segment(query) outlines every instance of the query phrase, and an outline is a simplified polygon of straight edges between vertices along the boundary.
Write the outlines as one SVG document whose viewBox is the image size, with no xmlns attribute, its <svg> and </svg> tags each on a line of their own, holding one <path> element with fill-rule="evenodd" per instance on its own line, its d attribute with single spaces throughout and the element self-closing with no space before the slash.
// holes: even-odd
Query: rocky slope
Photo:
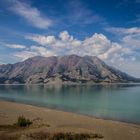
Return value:
<svg viewBox="0 0 140 140">
<path fill-rule="evenodd" d="M 20 84 L 24 83 L 29 84 L 46 84 L 51 83 L 49 84 L 72 83 L 99 83 L 106 82 L 110 83 L 127 82 L 139 82 L 140 80 L 130 76 L 116 69 L 109 66 L 102 61 L 98 58 L 94 56 L 86 56 L 82 57 L 75 55 L 68 55 L 70 56 L 56 57 L 55 56 L 49 57 L 45 57 L 37 56 L 15 64 L 0 65 L 0 84 Z"/>
</svg>

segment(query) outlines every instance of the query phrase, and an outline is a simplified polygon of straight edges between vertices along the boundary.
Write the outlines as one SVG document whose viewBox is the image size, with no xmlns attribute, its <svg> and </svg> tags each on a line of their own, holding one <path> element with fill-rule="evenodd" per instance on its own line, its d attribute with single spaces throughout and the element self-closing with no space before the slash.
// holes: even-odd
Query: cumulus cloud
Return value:
<svg viewBox="0 0 140 140">
<path fill-rule="evenodd" d="M 44 47 L 38 46 L 31 46 L 31 51 L 32 51 L 38 54 L 39 55 L 47 57 L 52 56 L 53 56 L 57 55 L 53 52 Z"/>
<path fill-rule="evenodd" d="M 27 47 L 25 45 L 15 44 L 6 44 L 7 47 L 15 49 L 23 49 Z"/>
<path fill-rule="evenodd" d="M 35 53 L 37 52 L 27 51 L 20 51 L 22 52 L 17 52 L 13 55 L 16 57 L 20 59 L 21 60 L 25 60 L 31 57 L 33 57 L 39 54 Z"/>
<path fill-rule="evenodd" d="M 40 45 L 47 47 L 49 47 L 58 53 L 60 51 L 61 53 L 63 48 L 63 50 L 68 49 L 72 49 L 73 47 L 80 46 L 82 42 L 83 41 L 77 40 L 79 39 L 74 39 L 73 36 L 72 36 L 66 31 L 62 31 L 64 32 L 60 32 L 59 36 L 57 37 L 51 35 L 51 36 L 35 35 L 26 36 L 26 37 L 24 38 L 29 39 L 39 44 Z"/>
<path fill-rule="evenodd" d="M 62 41 L 70 41 L 71 40 L 72 41 L 73 40 L 73 36 L 70 36 L 68 32 L 66 31 L 62 31 L 64 32 L 61 32 L 59 36 Z"/>
<path fill-rule="evenodd" d="M 109 28 L 105 29 L 105 30 L 110 32 L 116 35 L 120 40 L 119 44 L 120 44 L 124 47 L 129 48 L 133 50 L 136 50 L 134 49 L 138 50 L 139 49 L 140 51 L 140 44 L 139 46 L 140 42 L 140 27 L 123 28 L 120 27 L 113 27 Z"/>
<path fill-rule="evenodd" d="M 131 48 L 128 48 L 119 43 L 115 42 L 113 42 L 106 37 L 105 35 L 96 33 L 94 34 L 90 37 L 88 37 L 83 40 L 79 40 L 75 38 L 66 31 L 61 31 L 63 32 L 60 32 L 59 36 L 51 36 L 35 35 L 27 36 L 26 38 L 31 40 L 39 45 L 42 45 L 39 47 L 30 47 L 37 51 L 39 55 L 47 56 L 54 55 L 63 55 L 76 54 L 81 56 L 88 55 L 97 56 L 103 60 L 110 63 L 115 65 L 117 61 L 118 66 L 119 65 L 123 64 L 126 61 L 132 61 L 136 60 L 135 54 Z M 32 50 L 33 52 L 33 49 L 31 49 Z"/>
<path fill-rule="evenodd" d="M 23 61 L 24 60 L 25 60 L 31 57 L 38 56 L 45 56 L 43 57 L 55 56 L 56 54 L 52 51 L 42 46 L 31 46 L 31 47 L 25 50 L 14 53 L 14 56 L 18 58 Z"/>
<path fill-rule="evenodd" d="M 49 36 L 37 35 L 33 35 L 31 36 L 27 36 L 26 39 L 29 39 L 34 41 L 38 43 L 39 43 L 39 44 L 44 46 L 45 45 L 50 45 L 54 43 L 55 43 L 55 37 L 53 36 Z"/>
<path fill-rule="evenodd" d="M 119 40 L 120 49 L 117 50 L 121 50 L 116 54 L 115 52 L 115 54 L 113 53 L 112 61 L 115 63 L 118 68 L 127 72 L 133 75 L 135 72 L 135 76 L 139 76 L 140 66 L 139 60 L 140 58 L 140 53 L 139 55 L 140 49 L 140 28 L 138 27 L 125 28 L 121 27 L 109 27 L 111 28 L 106 28 L 105 30 L 114 34 Z M 117 59 L 113 60 L 115 56 L 116 58 Z M 105 54 L 107 53 L 108 55 L 107 51 Z"/>
<path fill-rule="evenodd" d="M 116 43 L 112 43 L 111 46 L 110 48 L 109 46 L 109 49 L 103 53 L 98 56 L 102 59 L 110 59 L 121 56 L 122 51 L 123 53 L 122 49 L 123 49 L 120 45 Z M 115 56 L 112 56 L 113 55 Z"/>
<path fill-rule="evenodd" d="M 42 15 L 42 14 L 37 8 L 33 7 L 27 3 L 24 3 L 20 1 L 16 0 L 15 0 L 11 2 L 13 3 L 12 4 L 10 10 L 14 11 L 13 12 L 27 20 L 27 22 L 31 24 L 33 26 L 38 28 L 45 29 L 52 25 L 52 21 L 48 18 Z"/>
<path fill-rule="evenodd" d="M 84 49 L 88 54 L 97 55 L 101 54 L 107 51 L 111 45 L 110 39 L 109 41 L 106 37 L 107 36 L 102 35 L 104 34 L 99 34 L 95 33 L 92 37 L 87 38 L 83 41 L 83 45 Z"/>
</svg>

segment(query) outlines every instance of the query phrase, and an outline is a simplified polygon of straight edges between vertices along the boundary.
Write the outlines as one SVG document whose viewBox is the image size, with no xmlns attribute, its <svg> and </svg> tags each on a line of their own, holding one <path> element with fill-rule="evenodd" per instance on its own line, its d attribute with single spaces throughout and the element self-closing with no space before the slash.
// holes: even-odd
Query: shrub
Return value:
<svg viewBox="0 0 140 140">
<path fill-rule="evenodd" d="M 27 119 L 22 115 L 23 116 L 19 116 L 17 120 L 16 125 L 20 126 L 21 127 L 25 127 L 31 125 L 33 123 L 28 119 Z"/>
</svg>

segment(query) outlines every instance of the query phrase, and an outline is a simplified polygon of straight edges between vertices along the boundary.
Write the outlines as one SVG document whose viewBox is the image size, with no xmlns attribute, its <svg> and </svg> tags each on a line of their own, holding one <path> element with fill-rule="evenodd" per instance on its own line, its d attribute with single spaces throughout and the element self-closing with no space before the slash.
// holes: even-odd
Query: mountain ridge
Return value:
<svg viewBox="0 0 140 140">
<path fill-rule="evenodd" d="M 53 56 L 49 57 L 35 56 L 36 57 L 29 58 L 22 62 L 20 62 L 13 64 L 6 64 L 0 65 L 0 84 L 86 84 L 91 83 L 89 84 L 100 83 L 123 83 L 136 82 L 140 82 L 140 79 L 131 76 L 119 70 L 108 65 L 97 57 L 95 56 L 85 56 L 71 55 L 67 55 L 65 56 Z"/>
</svg>

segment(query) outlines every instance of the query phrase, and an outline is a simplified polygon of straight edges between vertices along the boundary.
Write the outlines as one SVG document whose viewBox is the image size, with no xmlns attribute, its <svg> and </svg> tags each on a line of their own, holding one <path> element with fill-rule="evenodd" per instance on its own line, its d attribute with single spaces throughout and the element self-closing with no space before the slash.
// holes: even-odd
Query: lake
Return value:
<svg viewBox="0 0 140 140">
<path fill-rule="evenodd" d="M 37 85 L 27 85 L 29 86 L 21 85 L 0 85 L 0 100 L 5 100 L 40 106 L 57 109 L 69 112 L 73 112 L 100 118 L 115 120 L 140 124 L 140 85 L 135 85 L 120 84 L 116 85 L 98 85 L 88 86 L 84 85 L 80 86 L 59 86 Z"/>
</svg>

